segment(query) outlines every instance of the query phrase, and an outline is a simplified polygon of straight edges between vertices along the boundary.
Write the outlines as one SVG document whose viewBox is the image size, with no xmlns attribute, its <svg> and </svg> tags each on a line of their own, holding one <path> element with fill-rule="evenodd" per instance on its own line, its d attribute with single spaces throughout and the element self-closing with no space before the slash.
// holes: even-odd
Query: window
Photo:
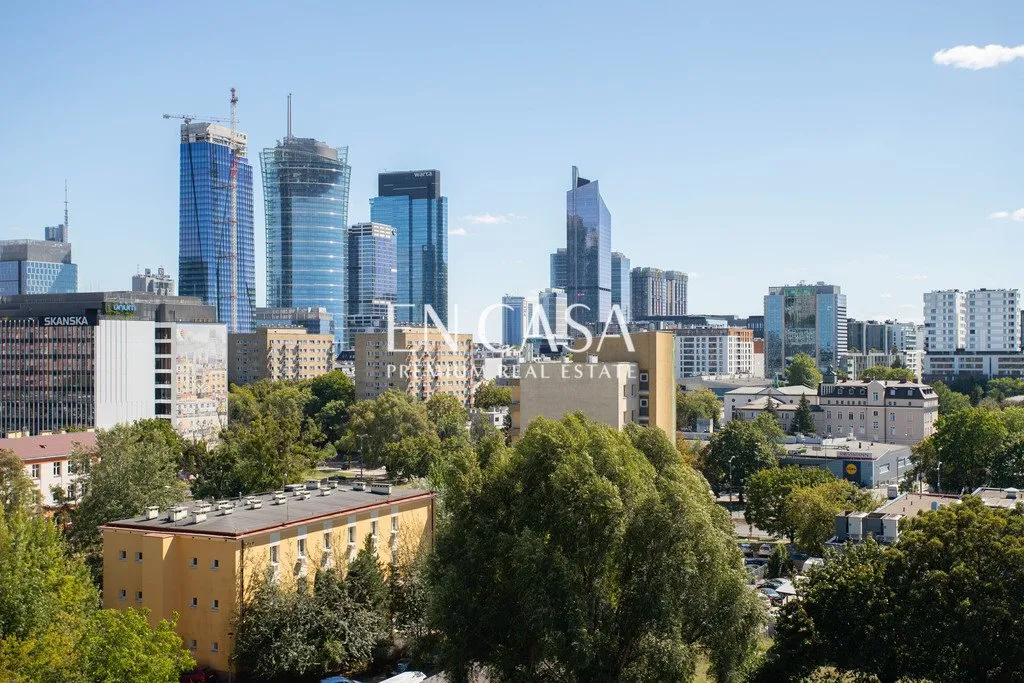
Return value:
<svg viewBox="0 0 1024 683">
<path fill-rule="evenodd" d="M 354 545 L 356 542 L 356 530 L 354 526 L 349 526 L 348 531 L 348 540 L 349 544 Z"/>
<path fill-rule="evenodd" d="M 648 399 L 644 398 L 641 398 L 639 404 L 641 408 L 649 407 L 648 406 Z"/>
<path fill-rule="evenodd" d="M 127 556 L 127 552 L 124 550 L 120 550 L 118 554 L 119 560 L 126 560 Z"/>
<path fill-rule="evenodd" d="M 879 400 L 879 396 L 878 392 L 873 392 L 872 395 L 872 399 L 873 401 L 877 401 Z"/>
<path fill-rule="evenodd" d="M 298 547 L 298 554 L 299 558 L 305 558 L 306 554 L 306 538 L 299 538 L 297 543 Z"/>
<path fill-rule="evenodd" d="M 873 421 L 873 429 L 877 431 L 879 427 L 879 425 L 878 421 Z"/>
<path fill-rule="evenodd" d="M 196 557 L 192 557 L 189 564 L 190 568 L 195 569 L 198 567 L 198 558 Z"/>
<path fill-rule="evenodd" d="M 279 545 L 271 545 L 269 549 L 270 553 L 270 560 L 271 564 L 279 564 Z"/>
<path fill-rule="evenodd" d="M 61 462 L 57 461 L 57 462 L 52 463 L 53 476 L 57 477 L 61 477 Z"/>
<path fill-rule="evenodd" d="M 865 418 L 865 414 L 862 410 L 859 414 L 859 418 L 860 420 L 864 420 Z"/>
<path fill-rule="evenodd" d="M 211 605 L 211 610 L 214 611 L 219 611 L 219 600 L 217 599 L 213 599 Z"/>
<path fill-rule="evenodd" d="M 194 638 L 189 641 L 189 650 L 194 651 L 197 649 L 197 642 Z"/>
<path fill-rule="evenodd" d="M 832 432 L 832 425 L 827 425 L 826 428 L 827 433 L 831 434 Z"/>
<path fill-rule="evenodd" d="M 876 409 L 874 412 L 873 410 L 873 417 L 878 417 L 879 413 Z"/>
<path fill-rule="evenodd" d="M 143 594 L 142 591 L 136 591 L 135 595 L 135 599 L 137 602 L 141 602 L 143 598 Z"/>
<path fill-rule="evenodd" d="M 70 460 L 68 462 L 68 473 L 71 474 L 75 474 L 77 471 L 77 466 L 75 462 Z"/>
<path fill-rule="evenodd" d="M 399 527 L 398 516 L 394 514 L 391 518 L 391 529 L 392 533 L 397 533 Z"/>
<path fill-rule="evenodd" d="M 849 415 L 849 420 L 852 421 L 854 420 L 854 416 L 853 412 L 850 412 Z"/>
<path fill-rule="evenodd" d="M 197 608 L 198 604 L 198 598 L 193 596 L 190 600 L 190 608 Z"/>
<path fill-rule="evenodd" d="M 890 411 L 889 418 L 891 421 L 895 421 L 895 413 L 891 412 Z"/>
<path fill-rule="evenodd" d="M 30 469 L 31 473 L 31 479 L 40 479 L 40 464 L 32 464 Z"/>
<path fill-rule="evenodd" d="M 219 559 L 213 559 L 211 565 L 211 570 L 215 571 L 219 569 Z"/>
<path fill-rule="evenodd" d="M 827 411 L 827 419 L 832 419 L 832 411 Z"/>
<path fill-rule="evenodd" d="M 331 532 L 325 532 L 324 535 L 323 546 L 325 551 L 330 551 L 331 549 L 332 536 Z"/>
<path fill-rule="evenodd" d="M 215 653 L 219 652 L 219 644 L 217 641 L 213 641 L 211 645 L 210 652 Z"/>
<path fill-rule="evenodd" d="M 140 564 L 143 560 L 143 554 L 141 551 L 135 553 L 135 561 Z"/>
<path fill-rule="evenodd" d="M 121 600 L 125 600 L 127 594 L 126 589 L 121 588 L 119 592 L 119 599 Z"/>
<path fill-rule="evenodd" d="M 66 490 L 68 499 L 72 501 L 75 497 L 75 485 L 68 485 Z"/>
<path fill-rule="evenodd" d="M 371 534 L 375 541 L 378 534 L 378 524 L 377 520 L 371 520 Z"/>
</svg>

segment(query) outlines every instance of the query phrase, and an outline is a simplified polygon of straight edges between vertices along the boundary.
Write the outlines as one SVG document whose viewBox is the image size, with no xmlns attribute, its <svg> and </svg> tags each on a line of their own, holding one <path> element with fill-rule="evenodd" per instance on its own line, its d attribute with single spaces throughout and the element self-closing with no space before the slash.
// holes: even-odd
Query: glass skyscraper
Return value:
<svg viewBox="0 0 1024 683">
<path fill-rule="evenodd" d="M 46 240 L 24 239 L 0 241 L 0 296 L 27 294 L 57 294 L 77 292 L 78 278 L 77 265 L 72 263 L 71 244 L 65 240 L 66 231 L 63 225 L 45 228 Z"/>
<path fill-rule="evenodd" d="M 204 304 L 215 306 L 218 322 L 227 324 L 229 332 L 251 332 L 254 326 L 255 284 L 252 169 L 246 157 L 247 135 L 237 132 L 232 141 L 230 128 L 210 123 L 182 124 L 180 146 L 179 295 L 200 297 Z M 232 255 L 231 232 L 231 174 L 233 146 L 239 149 L 237 173 L 237 215 L 235 251 Z M 237 309 L 237 322 L 232 326 L 233 308 Z M 231 281 L 234 260 L 235 282 Z"/>
<path fill-rule="evenodd" d="M 819 370 L 836 369 L 839 355 L 847 352 L 846 297 L 837 286 L 820 283 L 814 285 L 783 286 L 771 287 L 764 301 L 765 377 L 772 378 L 782 373 L 797 353 L 804 353 L 816 359 Z"/>
<path fill-rule="evenodd" d="M 611 284 L 612 288 L 611 295 L 611 304 L 619 306 L 624 318 L 628 323 L 631 319 L 631 275 L 630 260 L 620 252 L 612 252 L 611 257 L 612 271 Z"/>
<path fill-rule="evenodd" d="M 336 322 L 334 331 L 337 350 L 345 346 L 344 331 L 345 326 L 346 232 L 351 171 L 347 147 L 334 148 L 314 139 L 293 137 L 289 128 L 287 137 L 272 148 L 264 149 L 261 154 L 266 220 L 267 248 L 267 306 L 273 308 L 326 308 Z"/>
<path fill-rule="evenodd" d="M 395 230 L 389 226 L 378 223 L 361 223 L 352 226 L 348 232 L 348 251 L 347 310 L 345 342 L 348 349 L 354 348 L 355 334 L 385 332 L 387 328 L 388 305 L 395 303 L 397 262 Z"/>
<path fill-rule="evenodd" d="M 578 170 L 574 165 L 572 169 L 572 187 L 566 195 L 567 217 L 566 272 L 567 286 L 567 302 L 569 307 L 578 304 L 586 306 L 573 309 L 569 315 L 576 321 L 597 331 L 607 320 L 610 312 L 612 283 L 611 248 L 611 216 L 600 194 L 598 182 L 579 177 Z"/>
<path fill-rule="evenodd" d="M 530 319 L 530 308 L 525 297 L 514 295 L 504 295 L 502 299 L 502 341 L 503 345 L 518 346 L 522 344 Z"/>
<path fill-rule="evenodd" d="M 425 321 L 424 306 L 432 306 L 441 322 L 447 326 L 448 320 L 448 207 L 447 198 L 441 195 L 439 170 L 434 170 L 382 173 L 378 175 L 378 196 L 371 199 L 371 221 L 391 226 L 396 232 L 397 270 L 397 294 L 395 314 L 396 324 L 417 325 Z"/>
<path fill-rule="evenodd" d="M 550 288 L 565 289 L 567 286 L 566 248 L 558 248 L 555 252 L 550 255 Z"/>
</svg>

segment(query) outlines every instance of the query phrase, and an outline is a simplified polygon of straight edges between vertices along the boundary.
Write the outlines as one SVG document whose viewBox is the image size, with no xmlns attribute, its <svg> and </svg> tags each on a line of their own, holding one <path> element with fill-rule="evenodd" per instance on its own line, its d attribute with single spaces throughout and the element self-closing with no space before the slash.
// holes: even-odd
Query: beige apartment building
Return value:
<svg viewBox="0 0 1024 683">
<path fill-rule="evenodd" d="M 355 334 L 355 376 L 356 398 L 360 400 L 373 398 L 389 390 L 404 392 L 422 400 L 427 400 L 436 393 L 454 394 L 467 406 L 471 406 L 475 385 L 473 351 L 473 339 L 471 334 L 445 333 L 435 327 L 395 328 L 390 345 L 387 333 Z"/>
<path fill-rule="evenodd" d="M 847 381 L 820 385 L 818 391 L 819 410 L 814 415 L 819 424 L 819 433 L 826 437 L 846 436 L 875 442 L 912 445 L 919 443 L 935 431 L 934 424 L 938 416 L 938 397 L 928 384 L 894 381 Z"/>
<path fill-rule="evenodd" d="M 627 424 L 638 422 L 640 401 L 638 364 L 626 362 L 599 362 L 593 355 L 586 363 L 549 361 L 520 364 L 518 386 L 513 388 L 514 403 L 511 430 L 513 439 L 518 439 L 522 432 L 537 416 L 558 420 L 568 413 L 581 412 L 591 419 L 620 430 Z"/>
<path fill-rule="evenodd" d="M 228 347 L 228 381 L 234 384 L 243 385 L 264 379 L 275 380 L 300 380 L 311 379 L 326 373 L 333 369 L 334 336 L 329 334 L 311 334 L 301 327 L 266 327 L 247 333 L 230 334 Z"/>
</svg>

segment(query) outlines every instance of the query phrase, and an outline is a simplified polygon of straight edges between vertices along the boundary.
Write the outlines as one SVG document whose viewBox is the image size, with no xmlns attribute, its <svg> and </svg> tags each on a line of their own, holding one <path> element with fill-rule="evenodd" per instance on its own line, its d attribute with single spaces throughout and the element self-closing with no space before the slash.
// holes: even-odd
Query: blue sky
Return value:
<svg viewBox="0 0 1024 683">
<path fill-rule="evenodd" d="M 353 175 L 349 221 L 366 220 L 379 171 L 439 167 L 453 231 L 450 244 L 450 303 L 459 306 L 459 327 L 473 332 L 477 313 L 505 293 L 524 293 L 547 285 L 549 252 L 564 243 L 564 197 L 573 163 L 589 178 L 597 178 L 612 214 L 613 246 L 639 264 L 691 272 L 691 312 L 758 314 L 768 285 L 823 280 L 843 286 L 851 316 L 921 318 L 921 292 L 934 288 L 1021 287 L 1020 243 L 1024 222 L 989 215 L 1024 208 L 1022 119 L 1024 58 L 980 71 L 935 64 L 933 54 L 956 45 L 1024 44 L 1024 3 L 1007 2 L 565 3 L 394 2 L 294 3 L 97 3 L 97 7 L 7 2 L 0 11 L 0 238 L 34 236 L 61 219 L 63 179 L 70 183 L 74 250 L 83 290 L 127 288 L 137 265 L 177 269 L 178 171 L 177 123 L 160 119 L 163 111 L 227 116 L 229 87 L 238 87 L 241 128 L 249 134 L 251 159 L 285 133 L 285 95 L 294 93 L 294 133 L 349 146 Z M 264 231 L 261 188 L 256 186 L 257 301 L 264 297 Z"/>
</svg>

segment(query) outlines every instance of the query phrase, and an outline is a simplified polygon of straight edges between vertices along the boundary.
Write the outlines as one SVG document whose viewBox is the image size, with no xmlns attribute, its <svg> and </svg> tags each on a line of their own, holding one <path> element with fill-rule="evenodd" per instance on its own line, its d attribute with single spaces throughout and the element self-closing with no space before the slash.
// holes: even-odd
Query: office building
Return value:
<svg viewBox="0 0 1024 683">
<path fill-rule="evenodd" d="M 509 346 L 517 346 L 521 345 L 528 331 L 533 309 L 532 303 L 526 297 L 506 294 L 502 299 L 502 344 Z"/>
<path fill-rule="evenodd" d="M 598 181 L 591 181 L 579 176 L 577 167 L 572 166 L 572 187 L 566 194 L 567 219 L 566 236 L 566 293 L 569 307 L 577 306 L 570 314 L 575 321 L 596 331 L 600 330 L 608 319 L 611 305 L 611 216 L 601 196 Z"/>
<path fill-rule="evenodd" d="M 357 334 L 355 341 L 355 384 L 357 400 L 374 398 L 389 390 L 403 392 L 423 401 L 438 393 L 447 393 L 455 396 L 467 406 L 471 405 L 476 384 L 474 376 L 473 340 L 471 334 L 448 333 L 438 328 L 420 326 L 414 327 L 396 328 L 390 340 L 387 333 Z"/>
<path fill-rule="evenodd" d="M 132 276 L 132 292 L 150 293 L 162 296 L 175 296 L 174 280 L 170 276 L 166 274 L 163 267 L 159 267 L 155 273 L 150 268 L 146 268 L 143 272 Z"/>
<path fill-rule="evenodd" d="M 936 291 L 924 293 L 925 339 L 926 354 L 923 373 L 926 380 L 951 380 L 961 375 L 974 375 L 988 377 L 1024 377 L 1024 356 L 1021 349 L 1021 298 L 1017 289 L 981 289 L 962 292 L 955 290 Z"/>
<path fill-rule="evenodd" d="M 687 298 L 688 276 L 680 271 L 666 271 L 655 268 L 642 267 L 632 269 L 630 274 L 632 303 L 631 310 L 631 319 L 639 321 L 683 317 L 687 316 Z"/>
<path fill-rule="evenodd" d="M 216 321 L 226 325 L 229 332 L 249 332 L 254 328 L 255 282 L 252 169 L 246 156 L 247 136 L 240 132 L 232 133 L 230 128 L 210 123 L 186 123 L 181 126 L 180 147 L 179 255 L 178 286 L 180 296 L 198 297 L 204 304 L 215 307 Z"/>
<path fill-rule="evenodd" d="M 893 322 L 863 321 L 847 318 L 847 351 L 865 354 L 870 353 L 888 353 L 890 348 Z"/>
<path fill-rule="evenodd" d="M 891 351 L 887 353 L 853 353 L 849 352 L 841 355 L 837 369 L 845 373 L 847 379 L 855 380 L 860 378 L 865 369 L 881 365 L 887 368 L 902 367 L 912 371 L 915 379 L 919 380 L 923 377 L 925 352 L 918 349 L 899 350 L 895 347 L 891 347 Z"/>
<path fill-rule="evenodd" d="M 757 383 L 737 387 L 727 391 L 722 396 L 724 411 L 724 421 L 726 422 L 738 416 L 740 411 L 753 403 L 759 409 L 764 409 L 769 398 L 777 408 L 788 405 L 795 407 L 799 404 L 801 397 L 806 397 L 813 406 L 817 404 L 817 390 L 802 386 L 785 386 L 779 387 L 765 386 Z M 691 388 L 691 382 L 687 381 L 687 389 Z"/>
<path fill-rule="evenodd" d="M 518 383 L 513 385 L 513 398 L 516 403 L 512 412 L 512 437 L 517 440 L 535 418 L 540 417 L 558 420 L 569 412 L 581 412 L 590 419 L 620 430 L 628 424 L 639 422 L 640 401 L 638 364 L 634 362 L 600 362 L 592 354 L 585 362 L 566 362 L 546 361 L 525 363 L 520 366 Z"/>
<path fill-rule="evenodd" d="M 554 289 L 561 289 L 565 290 L 567 287 L 567 277 L 566 248 L 558 248 L 555 252 L 550 255 L 550 287 Z"/>
<path fill-rule="evenodd" d="M 746 377 L 755 377 L 753 332 L 749 329 L 730 327 L 694 327 L 677 330 L 675 336 L 676 380 L 688 377 L 718 377 L 723 378 Z"/>
<path fill-rule="evenodd" d="M 78 292 L 78 267 L 72 261 L 71 244 L 65 239 L 67 232 L 63 225 L 45 228 L 46 239 L 17 239 L 0 241 L 0 296 L 35 294 L 53 294 Z"/>
<path fill-rule="evenodd" d="M 256 308 L 256 327 L 301 327 L 311 334 L 328 334 L 335 336 L 336 323 L 332 314 L 323 307 L 309 307 L 305 308 Z"/>
<path fill-rule="evenodd" d="M 935 432 L 934 424 L 938 417 L 938 397 L 929 385 L 911 382 L 873 380 L 875 381 L 847 381 L 821 384 L 818 389 L 818 405 L 821 410 L 815 414 L 820 434 L 826 437 L 847 437 L 871 442 L 916 445 Z"/>
<path fill-rule="evenodd" d="M 291 103 L 289 95 L 287 135 L 273 147 L 260 152 L 266 217 L 267 257 L 267 306 L 285 308 L 325 307 L 338 322 L 346 318 L 346 266 L 348 207 L 351 172 L 347 147 L 333 147 L 316 139 L 295 137 L 291 130 Z M 344 326 L 336 325 L 336 351 L 344 347 Z"/>
<path fill-rule="evenodd" d="M 390 226 L 378 223 L 361 223 L 351 226 L 348 235 L 348 259 L 347 308 L 345 346 L 350 350 L 354 345 L 355 334 L 382 332 L 387 330 L 388 310 L 396 301 L 397 258 L 395 232 Z"/>
<path fill-rule="evenodd" d="M 250 594 L 245 588 L 267 576 L 285 590 L 309 590 L 317 571 L 346 567 L 369 538 L 383 567 L 408 562 L 419 548 L 432 545 L 434 524 L 434 492 L 394 487 L 385 483 L 344 485 L 315 482 L 305 485 L 288 485 L 285 491 L 215 504 L 199 501 L 162 510 L 152 507 L 140 515 L 102 525 L 103 595 L 105 609 L 147 609 L 151 626 L 177 615 L 176 631 L 199 665 L 219 671 L 224 678 L 231 671 L 235 624 L 242 597 Z"/>
<path fill-rule="evenodd" d="M 841 292 L 840 287 L 820 282 L 814 285 L 774 286 L 764 298 L 765 376 L 771 378 L 781 375 L 796 354 L 803 353 L 815 359 L 820 371 L 834 370 L 841 354 L 847 351 L 846 297 Z"/>
<path fill-rule="evenodd" d="M 542 312 L 552 334 L 556 341 L 568 340 L 567 311 L 567 296 L 565 290 L 548 288 L 537 293 L 537 308 Z M 539 318 L 539 315 L 531 315 L 531 320 L 536 318 L 536 323 L 530 327 L 528 336 L 535 338 L 544 336 L 545 332 Z"/>
<path fill-rule="evenodd" d="M 17 436 L 13 438 L 0 438 L 0 451 L 10 451 L 20 458 L 24 466 L 25 475 L 30 478 L 38 492 L 41 505 L 46 508 L 52 508 L 58 505 L 58 501 L 54 498 L 54 489 L 59 490 L 67 501 L 75 502 L 82 492 L 77 484 L 77 474 L 71 460 L 76 453 L 90 453 L 96 450 L 96 434 L 92 431 L 63 433 L 29 436 Z"/>
<path fill-rule="evenodd" d="M 630 260 L 620 252 L 612 252 L 611 256 L 612 270 L 612 288 L 611 301 L 613 306 L 618 305 L 627 324 L 631 319 L 631 275 Z"/>
<path fill-rule="evenodd" d="M 397 261 L 396 278 L 397 285 L 395 319 L 398 324 L 414 324 L 432 323 L 425 312 L 425 306 L 431 306 L 442 324 L 448 324 L 448 199 L 441 194 L 440 173 L 437 169 L 378 174 L 378 196 L 371 199 L 371 221 L 391 226 L 395 231 Z"/>
<path fill-rule="evenodd" d="M 906 473 L 912 468 L 910 447 L 906 445 L 883 443 L 872 443 L 865 440 L 849 439 L 826 439 L 822 444 L 798 443 L 784 445 L 785 453 L 779 457 L 779 466 L 816 467 L 828 471 L 838 478 L 847 480 L 858 486 L 871 489 L 892 484 L 898 484 Z"/>
<path fill-rule="evenodd" d="M 212 442 L 227 423 L 227 338 L 226 325 L 215 323 L 216 311 L 193 297 L 167 297 L 135 292 L 103 292 L 70 294 L 0 297 L 0 418 L 0 436 L 20 432 L 33 435 L 81 427 L 105 428 L 146 418 L 165 418 L 186 439 Z"/>
<path fill-rule="evenodd" d="M 228 379 L 231 384 L 242 385 L 265 379 L 273 381 L 295 381 L 312 379 L 331 371 L 333 367 L 335 337 L 326 334 L 314 335 L 299 327 L 260 327 L 250 333 L 230 334 L 228 338 Z"/>
</svg>

